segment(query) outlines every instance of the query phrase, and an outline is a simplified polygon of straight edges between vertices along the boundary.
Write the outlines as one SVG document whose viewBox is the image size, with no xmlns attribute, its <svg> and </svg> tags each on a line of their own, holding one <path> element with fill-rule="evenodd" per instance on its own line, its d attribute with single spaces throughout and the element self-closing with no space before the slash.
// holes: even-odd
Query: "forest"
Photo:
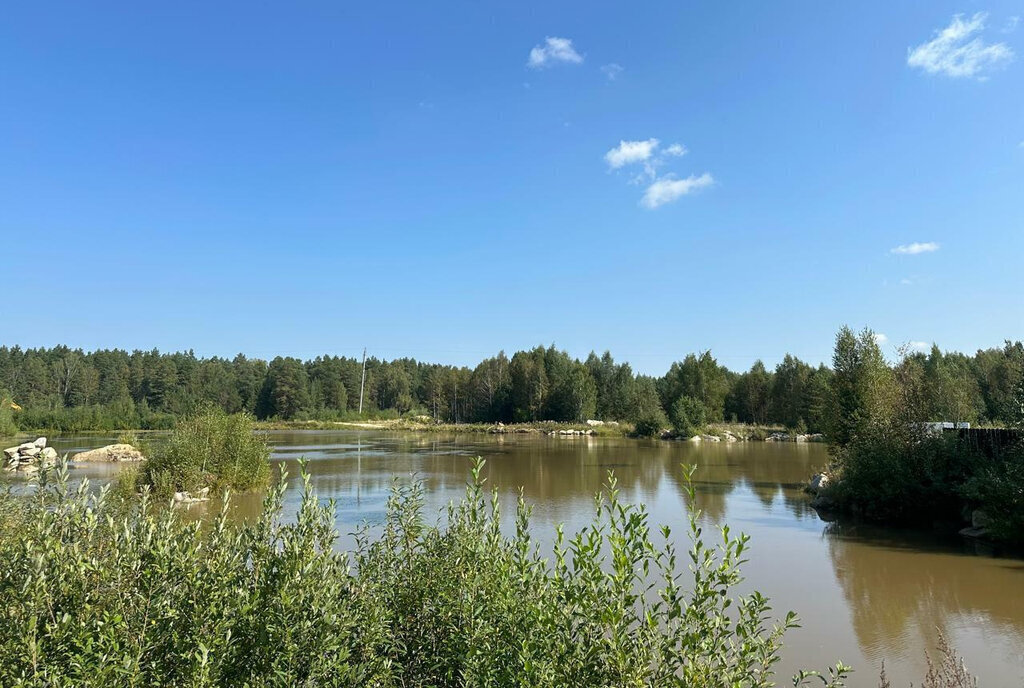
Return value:
<svg viewBox="0 0 1024 688">
<path fill-rule="evenodd" d="M 832 368 L 822 365 L 815 366 L 788 355 L 772 370 L 758 360 L 748 371 L 736 372 L 720 364 L 710 351 L 685 355 L 660 377 L 636 374 L 629 363 L 617 362 L 608 351 L 579 360 L 552 345 L 487 358 L 472 368 L 428 363 L 409 358 L 387 361 L 372 357 L 366 359 L 363 417 L 425 415 L 444 423 L 618 420 L 652 428 L 725 421 L 777 425 L 809 432 L 827 432 Z M 230 413 L 248 411 L 261 420 L 342 420 L 358 416 L 362 375 L 361 359 L 326 355 L 309 360 L 281 356 L 268 361 L 238 355 L 232 359 L 198 357 L 192 352 L 129 351 L 114 349 L 88 352 L 63 346 L 31 349 L 0 345 L 0 394 L 21 408 L 12 415 L 6 403 L 8 421 L 23 429 L 92 430 L 171 427 L 176 419 L 201 404 L 212 404 Z M 939 350 L 905 352 L 889 367 L 907 369 L 920 379 L 925 399 L 923 420 L 963 421 L 1004 426 L 1015 419 L 1014 392 L 1024 373 L 1024 344 L 1008 341 L 1001 347 L 980 350 L 972 355 Z"/>
</svg>

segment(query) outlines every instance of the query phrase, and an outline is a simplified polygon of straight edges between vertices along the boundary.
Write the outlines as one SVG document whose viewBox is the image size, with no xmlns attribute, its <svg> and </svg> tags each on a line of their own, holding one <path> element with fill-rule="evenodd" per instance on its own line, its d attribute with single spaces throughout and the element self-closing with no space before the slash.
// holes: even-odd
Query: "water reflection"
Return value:
<svg viewBox="0 0 1024 688">
<path fill-rule="evenodd" d="M 286 515 L 295 512 L 299 498 L 298 460 L 307 458 L 314 488 L 322 497 L 334 499 L 341 533 L 350 533 L 362 523 L 380 524 L 393 481 L 423 480 L 428 514 L 442 513 L 445 505 L 463 494 L 472 456 L 484 456 L 487 483 L 497 488 L 504 513 L 513 511 L 520 487 L 534 510 L 533 529 L 542 546 L 549 546 L 557 522 L 570 534 L 588 524 L 594 512 L 593 497 L 613 470 L 624 499 L 645 504 L 654 523 L 670 525 L 683 549 L 687 509 L 700 509 L 707 526 L 727 524 L 752 536 L 744 590 L 758 589 L 770 596 L 779 615 L 792 608 L 800 613 L 804 626 L 788 635 L 779 681 L 799 667 L 823 667 L 839 658 L 859 668 L 852 685 L 876 686 L 877 670 L 884 658 L 893 685 L 904 686 L 923 677 L 925 649 L 934 647 L 940 629 L 957 645 L 985 686 L 1024 685 L 1024 561 L 979 556 L 959 541 L 903 532 L 825 524 L 808 505 L 801 486 L 828 459 L 824 445 L 760 443 L 691 443 L 572 437 L 405 434 L 370 431 L 269 432 L 275 463 L 288 467 L 290 484 L 285 501 Z M 74 451 L 108 444 L 113 438 L 83 435 L 52 438 L 59 451 Z M 246 519 L 258 513 L 263 495 L 249 493 L 232 499 L 232 516 Z M 117 467 L 90 464 L 74 473 L 102 482 L 116 473 Z M 682 464 L 696 464 L 694 501 L 689 503 Z M 219 508 L 215 500 L 190 512 L 197 517 Z M 353 543 L 350 537 L 341 538 L 342 547 Z"/>
</svg>

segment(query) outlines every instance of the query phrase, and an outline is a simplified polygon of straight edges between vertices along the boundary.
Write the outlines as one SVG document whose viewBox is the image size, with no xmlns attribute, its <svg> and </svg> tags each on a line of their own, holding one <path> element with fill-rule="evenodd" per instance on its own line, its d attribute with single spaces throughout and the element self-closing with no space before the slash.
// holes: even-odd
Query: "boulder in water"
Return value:
<svg viewBox="0 0 1024 688">
<path fill-rule="evenodd" d="M 72 460 L 75 462 L 137 462 L 145 460 L 144 455 L 137 449 L 129 444 L 113 444 L 95 449 L 75 454 Z"/>
</svg>

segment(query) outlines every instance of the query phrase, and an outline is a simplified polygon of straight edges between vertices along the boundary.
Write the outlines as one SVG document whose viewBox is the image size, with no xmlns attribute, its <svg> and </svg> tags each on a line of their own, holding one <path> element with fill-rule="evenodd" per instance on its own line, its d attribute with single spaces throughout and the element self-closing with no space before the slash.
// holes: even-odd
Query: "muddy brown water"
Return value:
<svg viewBox="0 0 1024 688">
<path fill-rule="evenodd" d="M 777 443 L 689 443 L 596 438 L 554 438 L 531 435 L 442 435 L 348 430 L 340 431 L 277 431 L 269 433 L 275 463 L 283 462 L 291 473 L 285 511 L 294 512 L 299 500 L 298 459 L 307 457 L 314 487 L 320 496 L 335 499 L 339 531 L 351 534 L 361 523 L 380 524 L 392 481 L 423 480 L 429 513 L 438 513 L 463 494 L 471 457 L 487 458 L 486 479 L 499 489 L 505 513 L 511 515 L 520 486 L 534 508 L 532 526 L 540 542 L 549 544 L 559 522 L 569 534 L 587 525 L 594 512 L 593 497 L 613 469 L 625 500 L 645 503 L 655 524 L 669 524 L 685 548 L 684 464 L 696 464 L 697 503 L 708 525 L 725 524 L 752 537 L 743 590 L 756 589 L 769 596 L 779 618 L 790 609 L 800 614 L 802 627 L 787 634 L 779 684 L 798 667 L 823 668 L 839 659 L 855 667 L 852 686 L 875 686 L 882 661 L 894 686 L 919 684 L 925 672 L 925 651 L 935 648 L 940 631 L 957 647 L 983 686 L 1024 686 L 1024 560 L 1000 556 L 959 538 L 917 532 L 826 524 L 808 504 L 801 485 L 828 459 L 824 445 Z M 51 438 L 58 451 L 78 451 L 113 442 L 112 436 L 68 435 Z M 234 497 L 232 513 L 240 519 L 258 512 L 261 496 L 253 494 Z M 99 483 L 117 474 L 118 466 L 88 465 L 73 472 Z"/>
</svg>

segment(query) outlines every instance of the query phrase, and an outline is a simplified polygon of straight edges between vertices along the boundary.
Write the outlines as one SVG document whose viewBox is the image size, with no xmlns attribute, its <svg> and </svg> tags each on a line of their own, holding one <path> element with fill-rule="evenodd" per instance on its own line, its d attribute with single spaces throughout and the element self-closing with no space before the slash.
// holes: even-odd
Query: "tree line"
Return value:
<svg viewBox="0 0 1024 688">
<path fill-rule="evenodd" d="M 340 420 L 357 416 L 362 385 L 364 416 L 422 414 L 443 422 L 579 422 L 589 419 L 625 421 L 652 432 L 670 426 L 681 432 L 712 422 L 730 421 L 784 426 L 802 431 L 826 432 L 838 409 L 833 367 L 812 365 L 788 354 L 773 370 L 758 361 L 747 371 L 735 372 L 719 364 L 710 351 L 686 355 L 660 377 L 638 374 L 607 352 L 580 360 L 552 346 L 486 358 L 473 368 L 427 363 L 407 357 L 390 361 L 368 357 L 363 385 L 361 359 L 326 355 L 309 360 L 281 356 L 268 361 L 238 355 L 232 359 L 198 357 L 192 352 L 101 350 L 88 352 L 63 346 L 30 349 L 0 346 L 0 395 L 22 407 L 13 417 L 22 428 L 47 427 L 66 430 L 170 427 L 176 418 L 203 404 L 212 404 L 229 413 L 246 411 L 261 419 L 300 420 Z M 1024 344 L 1007 341 L 1004 346 L 977 351 L 974 355 L 939 350 L 909 353 L 889 368 L 909 367 L 920 377 L 926 400 L 923 419 L 1005 424 L 1014 419 L 1014 392 L 1024 373 Z M 844 327 L 838 341 L 849 341 L 850 331 Z"/>
</svg>

